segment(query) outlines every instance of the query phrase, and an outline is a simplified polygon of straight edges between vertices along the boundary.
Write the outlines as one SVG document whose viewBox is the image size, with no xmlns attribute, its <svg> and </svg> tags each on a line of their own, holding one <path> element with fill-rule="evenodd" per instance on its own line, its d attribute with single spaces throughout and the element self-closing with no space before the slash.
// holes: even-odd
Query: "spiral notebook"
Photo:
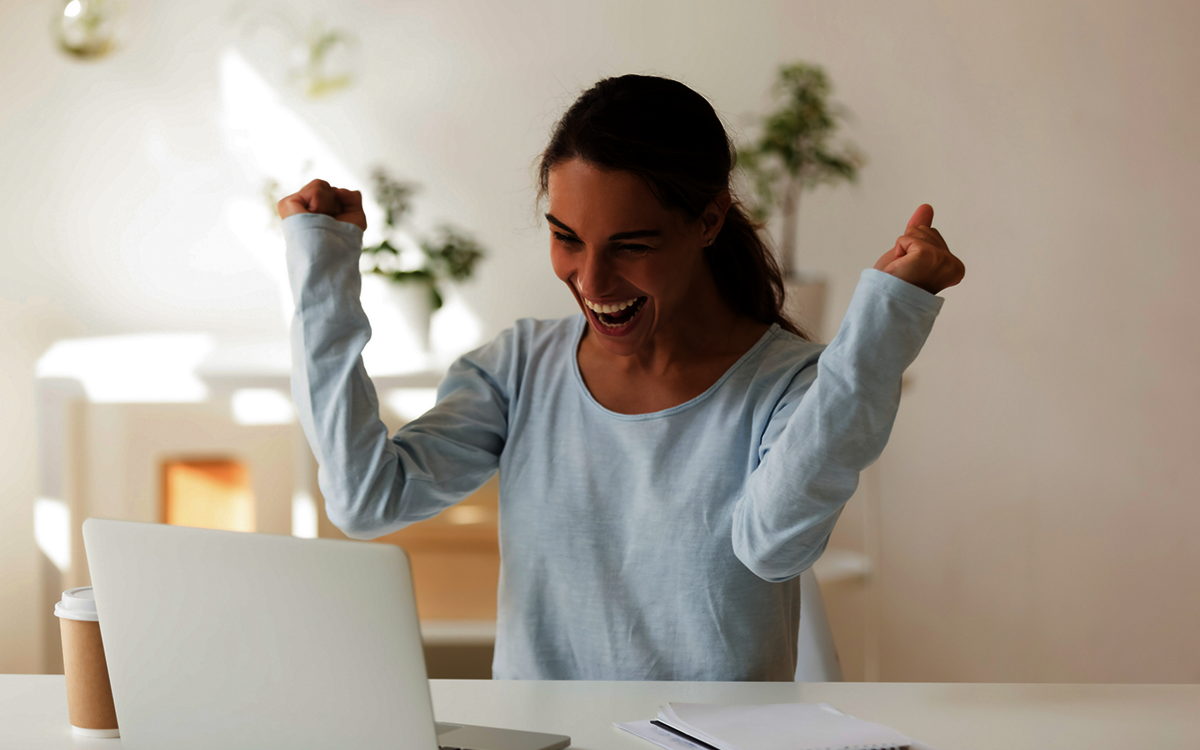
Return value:
<svg viewBox="0 0 1200 750">
<path fill-rule="evenodd" d="M 662 708 L 656 720 L 615 725 L 668 750 L 890 750 L 922 746 L 893 729 L 849 716 L 826 704 L 715 705 L 711 704 L 672 703 Z"/>
</svg>

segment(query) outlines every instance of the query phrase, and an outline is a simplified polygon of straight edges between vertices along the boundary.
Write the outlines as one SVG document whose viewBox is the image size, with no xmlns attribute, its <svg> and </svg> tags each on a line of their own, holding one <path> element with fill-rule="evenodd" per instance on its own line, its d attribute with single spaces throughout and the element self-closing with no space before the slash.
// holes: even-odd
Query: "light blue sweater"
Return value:
<svg viewBox="0 0 1200 750">
<path fill-rule="evenodd" d="M 586 322 L 582 315 L 554 321 L 521 320 L 490 343 L 458 359 L 440 386 L 436 407 L 389 437 L 360 354 L 371 333 L 358 299 L 361 230 L 323 215 L 299 214 L 284 220 L 289 268 L 296 307 L 292 329 L 293 393 L 301 423 L 320 466 L 319 481 L 330 519 L 353 538 L 372 538 L 431 517 L 460 500 L 499 470 L 501 570 L 494 674 L 497 678 L 614 680 L 790 680 L 794 672 L 800 601 L 797 577 L 820 556 L 843 506 L 856 489 L 859 473 L 878 457 L 888 439 L 899 403 L 901 375 L 918 353 L 944 300 L 882 272 L 865 270 L 838 334 L 827 347 L 809 343 L 774 326 L 707 391 L 682 405 L 651 414 L 623 415 L 607 410 L 591 397 L 579 373 L 575 352 Z"/>
</svg>

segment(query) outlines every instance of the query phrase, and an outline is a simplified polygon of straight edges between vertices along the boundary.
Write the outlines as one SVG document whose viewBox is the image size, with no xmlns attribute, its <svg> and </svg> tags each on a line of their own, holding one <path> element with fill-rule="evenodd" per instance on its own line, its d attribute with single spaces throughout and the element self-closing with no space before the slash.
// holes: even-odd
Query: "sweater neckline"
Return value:
<svg viewBox="0 0 1200 750">
<path fill-rule="evenodd" d="M 599 403 L 584 382 L 578 360 L 578 351 L 588 324 L 584 313 L 575 315 L 576 325 L 570 350 L 571 367 L 577 384 L 585 399 L 602 413 L 611 418 L 624 421 L 642 421 L 668 417 L 696 406 L 707 400 L 740 368 L 756 354 L 780 330 L 778 323 L 772 323 L 756 343 L 732 364 L 720 378 L 702 393 L 683 403 L 659 411 L 635 414 L 625 414 L 613 411 Z"/>
</svg>

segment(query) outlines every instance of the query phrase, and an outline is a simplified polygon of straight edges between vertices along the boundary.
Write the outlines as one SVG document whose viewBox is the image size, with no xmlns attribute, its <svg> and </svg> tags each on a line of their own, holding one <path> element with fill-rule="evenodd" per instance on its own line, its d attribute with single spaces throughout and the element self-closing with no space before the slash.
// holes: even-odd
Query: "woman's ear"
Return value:
<svg viewBox="0 0 1200 750">
<path fill-rule="evenodd" d="M 727 213 L 732 203 L 731 193 L 726 189 L 717 194 L 705 209 L 700 219 L 704 243 L 709 244 L 714 241 L 720 231 Z"/>
</svg>

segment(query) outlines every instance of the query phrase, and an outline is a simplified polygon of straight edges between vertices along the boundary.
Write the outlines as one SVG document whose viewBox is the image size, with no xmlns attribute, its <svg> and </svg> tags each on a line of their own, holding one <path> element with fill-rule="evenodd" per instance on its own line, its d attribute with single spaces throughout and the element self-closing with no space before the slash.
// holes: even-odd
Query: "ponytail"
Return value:
<svg viewBox="0 0 1200 750">
<path fill-rule="evenodd" d="M 775 255 L 762 239 L 762 227 L 751 220 L 742 206 L 735 200 L 727 211 L 723 225 L 713 245 L 704 249 L 705 256 L 717 287 L 724 301 L 736 312 L 762 323 L 776 323 L 783 329 L 806 340 L 813 340 L 784 310 L 785 288 L 782 274 Z"/>
</svg>

